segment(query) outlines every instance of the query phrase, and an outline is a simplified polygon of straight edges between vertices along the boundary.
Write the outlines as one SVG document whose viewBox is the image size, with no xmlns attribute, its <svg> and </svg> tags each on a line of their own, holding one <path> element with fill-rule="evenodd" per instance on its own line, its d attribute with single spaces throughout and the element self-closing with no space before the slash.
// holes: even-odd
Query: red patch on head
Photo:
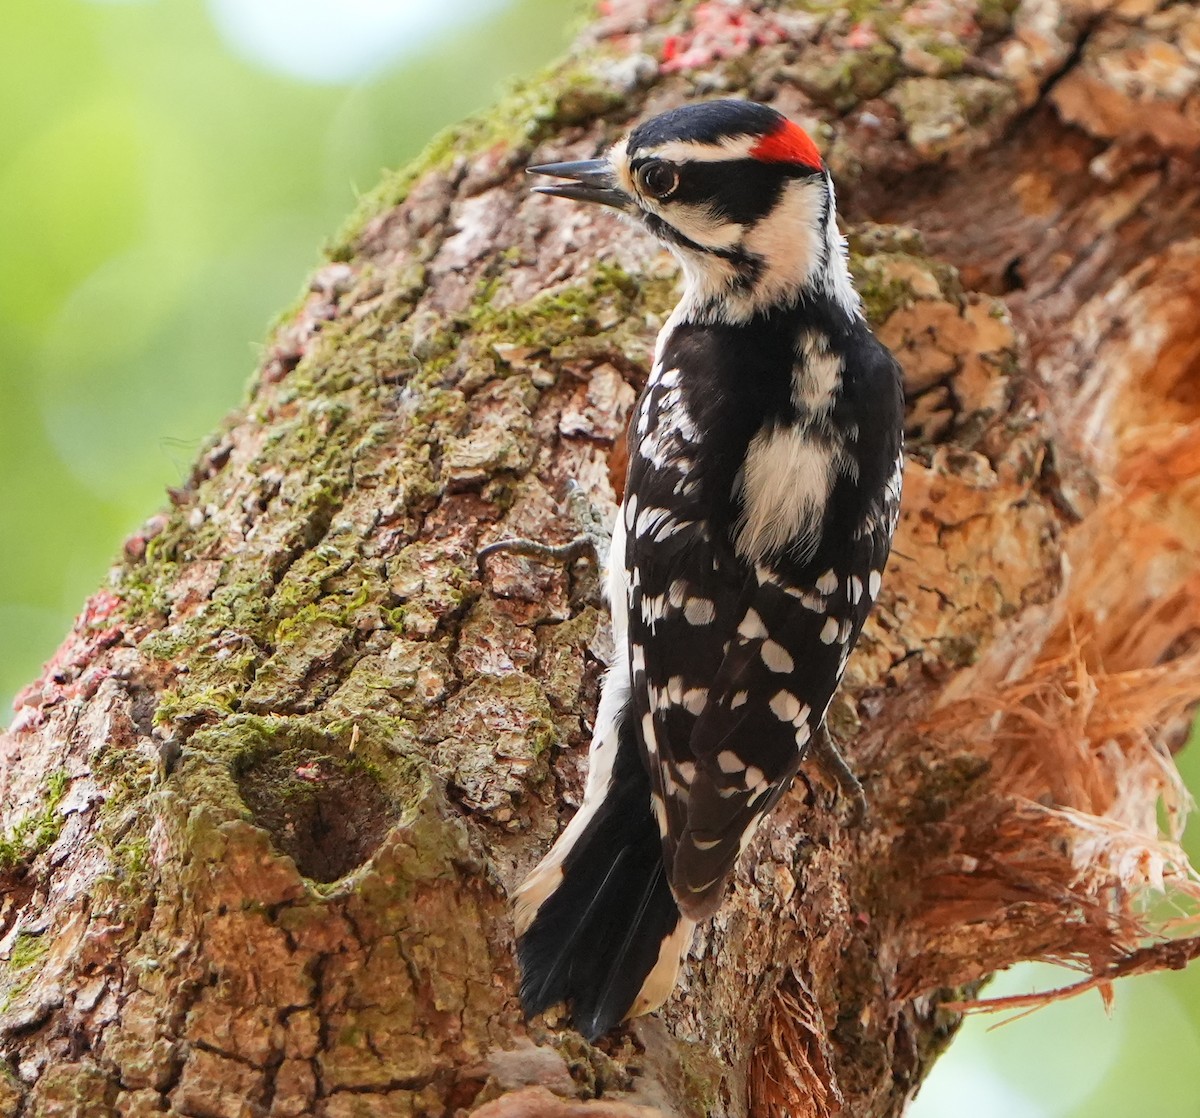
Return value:
<svg viewBox="0 0 1200 1118">
<path fill-rule="evenodd" d="M 763 137 L 748 152 L 752 157 L 765 162 L 799 164 L 819 170 L 822 165 L 821 156 L 814 142 L 802 128 L 788 120 L 784 120 L 777 129 Z"/>
</svg>

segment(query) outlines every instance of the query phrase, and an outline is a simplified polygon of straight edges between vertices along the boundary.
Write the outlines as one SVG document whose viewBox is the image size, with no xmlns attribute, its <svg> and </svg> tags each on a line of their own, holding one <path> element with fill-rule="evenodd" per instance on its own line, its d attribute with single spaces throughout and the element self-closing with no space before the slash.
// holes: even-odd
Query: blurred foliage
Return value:
<svg viewBox="0 0 1200 1118">
<path fill-rule="evenodd" d="M 440 128 L 489 103 L 503 80 L 532 71 L 561 52 L 578 9 L 559 0 L 515 0 L 421 48 L 417 56 L 352 86 L 317 85 L 277 76 L 241 58 L 222 41 L 200 0 L 92 4 L 79 0 L 7 5 L 0 44 L 0 364 L 0 722 L 8 719 L 8 700 L 54 649 L 84 598 L 98 585 L 122 537 L 162 503 L 163 488 L 181 478 L 203 436 L 239 398 L 270 319 L 293 301 L 324 242 L 351 211 L 355 191 L 371 188 L 381 167 L 402 165 Z M 1110 1021 L 1095 994 L 1060 1003 L 995 1030 L 996 1018 L 972 1017 L 912 1108 L 913 1118 L 949 1118 L 969 1107 L 973 1118 L 1190 1118 L 1200 1112 L 1190 1072 L 1200 1059 L 1200 969 L 1122 982 Z M 1074 973 L 1025 966 L 1001 977 L 988 993 L 1011 993 L 1069 983 Z M 1190 787 L 1200 787 L 1200 750 L 1181 757 Z"/>
<path fill-rule="evenodd" d="M 271 73 L 240 57 L 222 40 L 201 0 L 137 3 L 42 0 L 6 7 L 0 44 L 0 337 L 0 725 L 9 722 L 11 697 L 50 655 L 86 596 L 98 586 L 122 538 L 162 503 L 164 487 L 180 480 L 203 436 L 238 401 L 271 317 L 294 300 L 319 251 L 384 167 L 402 165 L 435 131 L 492 102 L 500 83 L 551 62 L 566 46 L 581 7 L 558 0 L 522 0 L 490 5 L 491 16 L 467 20 L 391 68 L 351 86 L 311 84 Z"/>
</svg>

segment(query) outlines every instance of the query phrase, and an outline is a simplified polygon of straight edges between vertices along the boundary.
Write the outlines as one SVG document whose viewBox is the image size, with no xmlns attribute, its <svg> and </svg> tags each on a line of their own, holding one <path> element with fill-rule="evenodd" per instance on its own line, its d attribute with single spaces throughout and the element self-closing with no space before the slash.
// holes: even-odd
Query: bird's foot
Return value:
<svg viewBox="0 0 1200 1118">
<path fill-rule="evenodd" d="M 862 784 L 850 767 L 833 737 L 823 722 L 811 742 L 811 751 L 813 758 L 825 774 L 835 782 L 839 793 L 850 801 L 850 813 L 847 821 L 849 826 L 856 828 L 864 824 L 868 816 L 868 801 Z"/>
<path fill-rule="evenodd" d="M 552 545 L 525 538 L 500 539 L 478 550 L 477 557 L 480 563 L 493 554 L 508 552 L 541 560 L 548 563 L 567 564 L 581 558 L 589 558 L 600 571 L 606 563 L 611 542 L 611 534 L 602 517 L 579 484 L 572 479 L 567 486 L 567 503 L 569 512 L 579 531 L 579 535 L 563 545 Z"/>
</svg>

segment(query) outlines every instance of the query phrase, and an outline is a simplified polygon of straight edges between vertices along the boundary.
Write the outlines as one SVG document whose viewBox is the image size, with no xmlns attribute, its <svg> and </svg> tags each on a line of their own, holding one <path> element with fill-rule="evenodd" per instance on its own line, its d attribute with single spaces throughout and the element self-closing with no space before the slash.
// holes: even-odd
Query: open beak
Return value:
<svg viewBox="0 0 1200 1118">
<path fill-rule="evenodd" d="M 526 173 L 553 176 L 571 182 L 535 187 L 534 191 L 551 196 L 596 203 L 623 210 L 630 209 L 631 199 L 616 186 L 615 178 L 609 163 L 605 158 L 582 161 L 555 163 L 529 167 Z"/>
</svg>

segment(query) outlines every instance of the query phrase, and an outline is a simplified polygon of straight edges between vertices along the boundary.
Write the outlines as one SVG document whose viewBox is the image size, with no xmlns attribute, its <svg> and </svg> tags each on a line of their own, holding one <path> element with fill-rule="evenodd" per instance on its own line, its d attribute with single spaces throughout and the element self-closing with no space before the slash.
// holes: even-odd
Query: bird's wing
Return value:
<svg viewBox="0 0 1200 1118">
<path fill-rule="evenodd" d="M 629 470 L 622 508 L 624 553 L 611 559 L 623 564 L 625 603 L 612 602 L 614 612 L 624 606 L 626 623 L 623 629 L 629 668 L 631 709 L 644 764 L 651 779 L 651 806 L 662 838 L 666 868 L 672 865 L 676 841 L 686 825 L 688 789 L 696 769 L 689 745 L 693 728 L 724 657 L 730 619 L 735 617 L 745 573 L 720 532 L 714 531 L 694 467 L 699 434 L 688 421 L 679 422 L 680 373 L 672 370 L 654 377 L 636 408 L 631 428 Z"/>
<path fill-rule="evenodd" d="M 635 414 L 628 484 L 624 504 L 627 634 L 632 708 L 673 893 L 687 917 L 699 920 L 718 907 L 725 879 L 757 823 L 791 783 L 811 736 L 816 733 L 879 588 L 899 503 L 900 463 L 898 442 L 876 444 L 876 452 L 836 478 L 815 538 L 782 546 L 754 563 L 735 553 L 731 525 L 711 523 L 712 499 L 701 492 L 693 468 L 699 438 L 674 405 L 678 382 L 670 372 L 652 381 Z"/>
<path fill-rule="evenodd" d="M 837 562 L 825 557 L 826 567 L 807 563 L 802 570 L 760 562 L 746 581 L 728 646 L 687 744 L 695 765 L 684 825 L 676 837 L 669 878 L 682 910 L 698 920 L 719 906 L 726 877 L 762 819 L 789 786 L 821 722 L 878 590 L 890 533 L 883 527 L 849 540 Z"/>
<path fill-rule="evenodd" d="M 685 915 L 699 920 L 719 906 L 724 881 L 757 824 L 791 782 L 811 738 L 816 733 L 879 588 L 895 517 L 885 506 L 869 510 L 851 531 L 825 532 L 814 554 L 802 562 L 783 555 L 750 566 L 721 546 L 719 534 L 681 503 L 655 505 L 653 478 L 641 476 L 638 499 L 626 506 L 627 554 L 632 574 L 628 599 L 631 693 L 672 889 Z"/>
</svg>

